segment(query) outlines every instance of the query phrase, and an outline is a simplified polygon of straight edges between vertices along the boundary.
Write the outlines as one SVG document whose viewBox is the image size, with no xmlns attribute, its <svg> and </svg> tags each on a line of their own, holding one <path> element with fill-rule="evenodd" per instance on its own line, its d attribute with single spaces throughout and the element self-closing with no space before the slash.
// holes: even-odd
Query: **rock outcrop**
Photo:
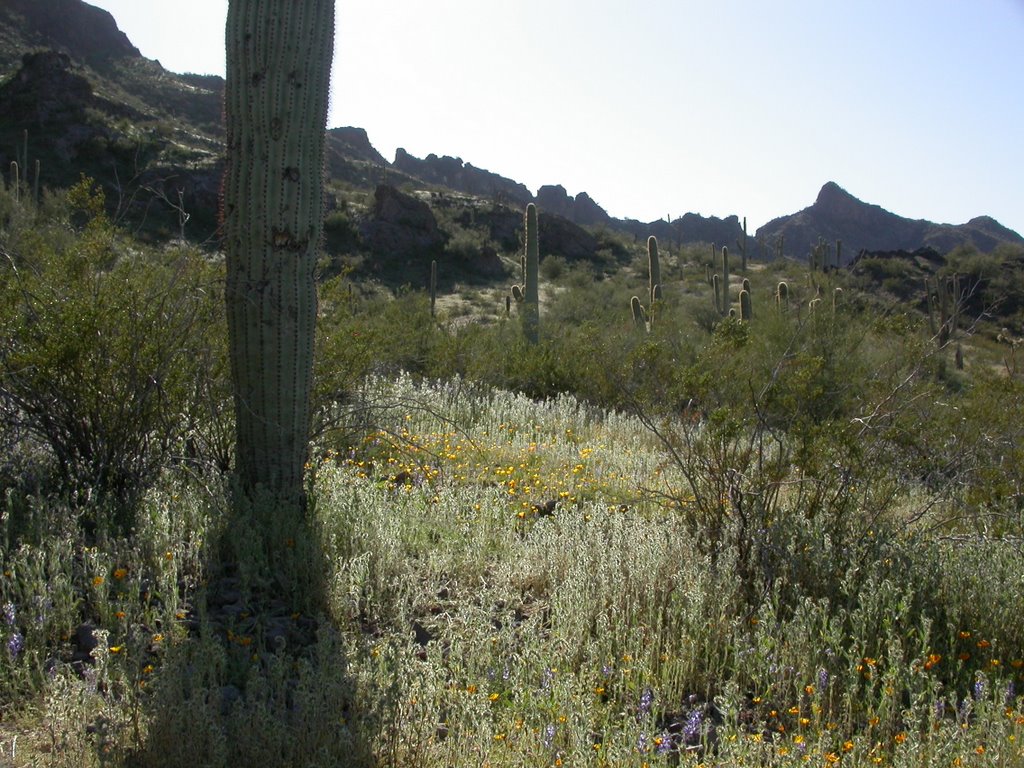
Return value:
<svg viewBox="0 0 1024 768">
<path fill-rule="evenodd" d="M 574 197 L 568 195 L 564 187 L 560 185 L 546 185 L 539 188 L 536 198 L 536 202 L 540 211 L 559 216 L 575 224 L 582 226 L 595 226 L 607 224 L 612 221 L 607 212 L 590 197 L 586 192 L 582 192 Z"/>
<path fill-rule="evenodd" d="M 420 179 L 429 184 L 444 186 L 456 191 L 475 196 L 485 197 L 511 205 L 524 206 L 533 200 L 533 195 L 525 185 L 487 170 L 477 168 L 457 157 L 430 155 L 423 159 L 416 158 L 402 148 L 398 148 L 393 166 L 397 170 Z"/>
<path fill-rule="evenodd" d="M 387 185 L 379 185 L 375 192 L 373 208 L 369 217 L 361 226 L 362 240 L 369 250 L 400 259 L 414 257 L 428 262 L 443 251 L 447 237 L 438 227 L 437 222 L 428 204 L 421 200 Z"/>
</svg>

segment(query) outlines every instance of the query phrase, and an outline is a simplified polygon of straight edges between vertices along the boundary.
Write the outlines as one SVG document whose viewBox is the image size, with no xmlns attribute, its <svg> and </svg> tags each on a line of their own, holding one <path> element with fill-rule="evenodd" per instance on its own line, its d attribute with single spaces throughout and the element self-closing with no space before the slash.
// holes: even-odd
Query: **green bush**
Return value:
<svg viewBox="0 0 1024 768">
<path fill-rule="evenodd" d="M 43 219 L 30 226 L 8 228 L 1 237 L 4 259 L 0 267 L 0 330 L 6 341 L 0 355 L 0 416 L 8 441 L 22 450 L 42 449 L 56 482 L 47 486 L 93 510 L 110 506 L 115 526 L 123 531 L 131 527 L 131 507 L 172 456 L 184 454 L 187 439 L 202 431 L 223 408 L 216 380 L 223 372 L 221 304 L 216 274 L 197 253 L 185 250 L 160 253 L 140 251 L 116 231 L 103 212 L 103 197 L 85 180 L 67 193 L 67 219 Z M 190 450 L 200 450 L 194 438 Z M 99 520 L 83 520 L 92 527 Z"/>
</svg>

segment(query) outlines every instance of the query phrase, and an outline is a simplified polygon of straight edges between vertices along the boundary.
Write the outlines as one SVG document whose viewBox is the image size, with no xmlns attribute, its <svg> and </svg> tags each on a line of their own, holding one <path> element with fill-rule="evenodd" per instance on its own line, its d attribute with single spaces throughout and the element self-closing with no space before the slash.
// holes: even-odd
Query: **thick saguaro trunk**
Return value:
<svg viewBox="0 0 1024 768">
<path fill-rule="evenodd" d="M 226 302 L 237 428 L 237 472 L 244 492 L 265 493 L 288 502 L 303 499 L 303 470 L 307 458 L 316 299 L 314 272 L 322 229 L 324 144 L 334 29 L 334 0 L 229 0 L 226 30 L 226 104 L 227 160 L 223 204 L 225 246 L 227 261 Z"/>
</svg>

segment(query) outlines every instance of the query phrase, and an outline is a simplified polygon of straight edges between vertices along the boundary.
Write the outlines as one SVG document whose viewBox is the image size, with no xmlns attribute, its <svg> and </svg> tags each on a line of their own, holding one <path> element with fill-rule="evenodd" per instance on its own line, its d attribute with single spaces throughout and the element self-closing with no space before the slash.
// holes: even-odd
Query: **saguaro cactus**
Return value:
<svg viewBox="0 0 1024 768">
<path fill-rule="evenodd" d="M 631 297 L 631 311 L 633 320 L 637 328 L 644 330 L 649 330 L 647 315 L 639 298 L 635 295 Z"/>
<path fill-rule="evenodd" d="M 749 322 L 752 318 L 752 307 L 749 289 L 745 288 L 740 291 L 739 297 L 740 309 L 740 318 L 745 321 Z"/>
<path fill-rule="evenodd" d="M 788 311 L 789 307 L 789 293 L 788 284 L 784 281 L 780 281 L 777 285 L 775 296 L 776 304 L 780 311 Z"/>
<path fill-rule="evenodd" d="M 660 263 L 657 239 L 653 235 L 648 238 L 647 244 L 648 250 L 649 274 L 649 283 L 650 305 L 653 311 L 654 302 L 662 297 L 661 279 L 660 270 Z"/>
<path fill-rule="evenodd" d="M 242 489 L 250 495 L 261 491 L 285 502 L 301 502 L 308 442 L 316 301 L 314 273 L 322 231 L 324 143 L 334 31 L 334 0 L 229 0 L 226 28 L 226 116 L 227 162 L 223 191 L 223 215 L 227 270 L 225 294 L 236 415 L 237 471 Z"/>
<path fill-rule="evenodd" d="M 436 311 L 436 298 L 437 276 L 437 261 L 432 259 L 430 269 L 429 288 L 431 315 L 434 318 Z"/>
<path fill-rule="evenodd" d="M 722 310 L 723 314 L 727 314 L 731 305 L 730 288 L 729 257 L 728 248 L 725 246 L 722 247 Z"/>
<path fill-rule="evenodd" d="M 736 243 L 741 255 L 741 269 L 745 274 L 747 271 L 747 261 L 748 257 L 747 250 L 747 225 L 746 216 L 743 219 L 743 225 L 742 240 L 738 239 Z"/>
<path fill-rule="evenodd" d="M 10 165 L 10 171 L 11 185 L 15 199 L 17 202 L 20 198 L 20 181 L 19 166 L 17 161 L 12 161 Z"/>
<path fill-rule="evenodd" d="M 539 243 L 537 211 L 535 204 L 531 203 L 527 207 L 525 217 L 526 243 L 526 252 L 522 262 L 523 266 L 524 282 L 523 286 L 513 285 L 511 290 L 512 296 L 519 303 L 524 336 L 529 343 L 536 344 L 539 339 Z"/>
<path fill-rule="evenodd" d="M 639 298 L 635 296 L 631 298 L 631 309 L 634 320 L 638 327 L 643 327 L 649 330 L 654 319 L 656 302 L 662 298 L 662 294 L 659 255 L 657 240 L 655 236 L 649 236 L 647 243 L 648 251 L 649 281 L 649 305 L 645 311 Z"/>
</svg>

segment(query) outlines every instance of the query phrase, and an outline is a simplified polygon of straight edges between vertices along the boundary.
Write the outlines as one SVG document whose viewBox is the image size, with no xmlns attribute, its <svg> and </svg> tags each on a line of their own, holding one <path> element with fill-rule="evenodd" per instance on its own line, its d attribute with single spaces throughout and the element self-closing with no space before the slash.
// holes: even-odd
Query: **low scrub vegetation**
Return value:
<svg viewBox="0 0 1024 768">
<path fill-rule="evenodd" d="M 252 544 L 252 519 L 272 527 L 273 511 L 254 509 L 251 520 L 232 515 L 230 388 L 226 380 L 221 267 L 215 255 L 141 245 L 110 224 L 88 180 L 35 206 L 0 191 L 0 438 L 4 447 L 0 478 L 0 762 L 21 766 L 327 765 L 402 766 L 1020 765 L 1024 758 L 1024 440 L 1024 386 L 1011 344 L 955 330 L 940 348 L 923 313 L 788 262 L 733 277 L 732 305 L 746 276 L 753 316 L 741 321 L 716 308 L 703 247 L 664 258 L 662 291 L 641 327 L 630 316 L 630 296 L 647 290 L 647 276 L 631 266 L 592 276 L 576 264 L 542 267 L 540 341 L 531 345 L 493 287 L 479 289 L 480 323 L 433 313 L 425 290 L 386 296 L 342 272 L 322 282 L 307 526 L 274 539 L 276 553 Z M 303 562 L 291 592 L 324 596 L 302 606 L 265 599 L 261 580 L 270 562 Z M 787 302 L 772 299 L 787 279 Z"/>
</svg>

